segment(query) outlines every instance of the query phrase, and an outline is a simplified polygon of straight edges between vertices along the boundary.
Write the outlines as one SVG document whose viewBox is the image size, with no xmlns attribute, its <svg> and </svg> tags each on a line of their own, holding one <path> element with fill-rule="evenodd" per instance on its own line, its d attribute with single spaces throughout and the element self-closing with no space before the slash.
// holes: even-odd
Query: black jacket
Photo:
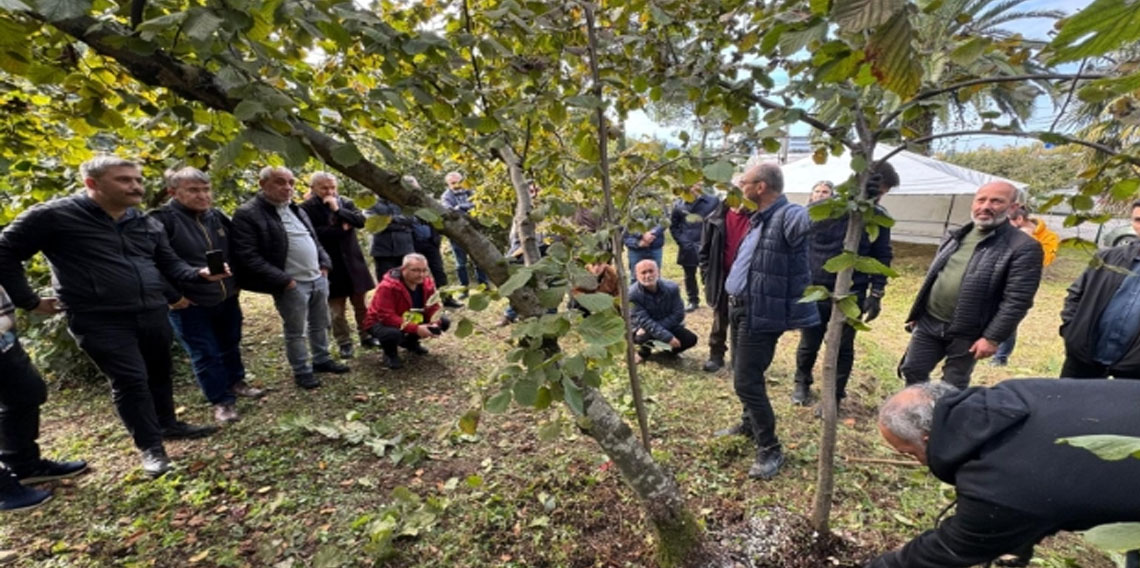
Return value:
<svg viewBox="0 0 1140 568">
<path fill-rule="evenodd" d="M 678 285 L 665 279 L 658 279 L 656 292 L 651 292 L 636 282 L 629 287 L 630 319 L 632 329 L 641 328 L 656 340 L 668 343 L 674 338 L 674 331 L 682 327 L 685 315 L 684 306 Z"/>
<path fill-rule="evenodd" d="M 40 299 L 26 279 L 22 263 L 41 250 L 52 265 L 57 293 L 69 312 L 128 313 L 163 308 L 179 299 L 167 285 L 166 281 L 192 282 L 201 280 L 197 270 L 179 258 L 171 248 L 161 224 L 132 208 L 116 223 L 94 200 L 84 194 L 56 199 L 33 207 L 23 213 L 0 234 L 0 286 L 6 289 L 15 305 L 26 310 L 36 307 Z"/>
<path fill-rule="evenodd" d="M 284 270 L 288 251 L 288 240 L 283 223 L 274 205 L 259 193 L 235 210 L 232 222 L 233 226 L 231 248 L 232 260 L 231 266 L 241 288 L 256 292 L 275 293 L 283 291 L 292 279 Z M 289 203 L 290 210 L 305 224 L 313 238 L 317 248 L 320 268 L 332 269 L 331 259 L 320 245 L 306 213 L 294 203 Z"/>
<path fill-rule="evenodd" d="M 332 268 L 329 273 L 329 298 L 341 298 L 364 294 L 376 285 L 365 260 L 357 236 L 357 230 L 365 226 L 365 216 L 350 199 L 338 196 L 339 208 L 335 213 L 318 197 L 313 196 L 302 203 L 301 207 L 309 217 L 321 245 L 330 257 Z"/>
<path fill-rule="evenodd" d="M 716 306 L 720 297 L 724 290 L 725 283 L 730 267 L 724 266 L 724 260 L 726 236 L 725 219 L 728 207 L 722 200 L 717 206 L 705 219 L 703 224 L 699 252 L 699 268 L 705 290 L 706 303 L 711 306 Z"/>
<path fill-rule="evenodd" d="M 931 472 L 939 479 L 956 486 L 959 501 L 957 513 L 937 529 L 924 533 L 900 549 L 876 559 L 869 566 L 876 568 L 937 568 L 975 566 L 1060 530 L 1084 530 L 1100 524 L 1140 521 L 1140 458 L 1106 461 L 1084 449 L 1056 443 L 1059 438 L 1109 434 L 1140 437 L 1140 413 L 1136 413 L 1136 401 L 1140 399 L 1140 381 L 1116 380 L 1021 379 L 1005 381 L 991 388 L 973 387 L 936 402 L 926 454 Z"/>
<path fill-rule="evenodd" d="M 403 214 L 401 207 L 382 198 L 378 198 L 377 202 L 368 211 L 369 216 L 380 215 L 390 217 L 390 221 L 383 231 L 373 234 L 370 253 L 374 257 L 401 257 L 415 251 L 413 230 L 414 226 L 414 217 Z"/>
<path fill-rule="evenodd" d="M 669 230 L 674 240 L 678 245 L 677 263 L 682 266 L 698 266 L 704 219 L 717 208 L 719 202 L 717 198 L 708 194 L 703 194 L 691 202 L 686 202 L 682 199 L 678 199 L 674 202 Z M 701 219 L 697 221 L 688 221 L 689 215 L 695 215 Z"/>
<path fill-rule="evenodd" d="M 1129 271 L 1134 261 L 1140 254 L 1140 241 L 1099 252 L 1096 257 L 1107 266 L 1091 266 L 1069 287 L 1062 311 L 1060 333 L 1065 342 L 1066 356 L 1087 363 L 1093 363 L 1098 323 L 1108 304 L 1125 278 L 1126 274 L 1109 268 L 1114 266 Z M 1140 369 L 1140 336 L 1129 347 L 1122 359 L 1112 367 L 1123 369 Z"/>
<path fill-rule="evenodd" d="M 163 206 L 149 213 L 149 216 L 157 220 L 163 225 L 171 246 L 177 255 L 192 266 L 207 266 L 206 251 L 221 250 L 227 263 L 231 262 L 229 251 L 229 236 L 232 226 L 230 220 L 220 210 L 212 209 L 202 213 L 191 211 L 175 200 L 171 200 Z M 177 294 L 184 296 L 196 305 L 214 306 L 238 294 L 238 288 L 234 277 L 229 277 L 217 282 L 211 282 L 201 279 L 189 282 L 170 282 Z"/>
<path fill-rule="evenodd" d="M 949 335 L 975 339 L 983 337 L 995 343 L 1001 343 L 1013 333 L 1031 306 L 1041 278 L 1043 255 L 1043 249 L 1037 241 L 1008 223 L 1002 223 L 979 241 L 965 271 L 953 317 L 947 332 Z M 974 228 L 972 223 L 950 233 L 940 246 L 907 318 L 907 322 L 916 321 L 925 314 L 928 297 L 935 280 L 951 255 L 957 250 L 961 239 Z"/>
<path fill-rule="evenodd" d="M 845 215 L 841 218 L 816 221 L 812 223 L 810 246 L 813 284 L 824 286 L 833 291 L 837 273 L 825 271 L 822 266 L 830 259 L 842 253 L 849 216 Z M 880 227 L 878 236 L 873 242 L 865 230 L 860 241 L 858 255 L 873 258 L 889 267 L 893 259 L 890 227 Z M 881 292 L 885 289 L 888 278 L 884 275 L 854 271 L 851 291 L 855 292 L 870 289 Z M 887 216 L 886 210 L 880 207 L 875 207 L 879 215 Z"/>
</svg>

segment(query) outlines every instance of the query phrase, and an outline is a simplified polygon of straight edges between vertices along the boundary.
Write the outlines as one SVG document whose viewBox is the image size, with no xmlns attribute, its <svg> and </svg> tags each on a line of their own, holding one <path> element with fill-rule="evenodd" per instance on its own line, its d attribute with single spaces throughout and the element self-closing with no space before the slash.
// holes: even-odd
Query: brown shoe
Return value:
<svg viewBox="0 0 1140 568">
<path fill-rule="evenodd" d="M 226 424 L 238 421 L 240 417 L 237 412 L 235 406 L 232 404 L 219 404 L 214 406 L 214 419 L 220 424 Z"/>
<path fill-rule="evenodd" d="M 251 386 L 243 380 L 231 387 L 231 391 L 235 396 L 250 398 L 259 398 L 265 395 L 265 391 Z"/>
</svg>

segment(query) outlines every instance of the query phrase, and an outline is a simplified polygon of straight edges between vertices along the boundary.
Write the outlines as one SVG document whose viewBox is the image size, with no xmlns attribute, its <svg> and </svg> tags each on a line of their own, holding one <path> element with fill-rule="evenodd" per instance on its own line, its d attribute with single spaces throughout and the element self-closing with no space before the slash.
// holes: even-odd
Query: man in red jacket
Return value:
<svg viewBox="0 0 1140 568">
<path fill-rule="evenodd" d="M 421 345 L 421 340 L 434 338 L 450 328 L 450 321 L 442 315 L 437 322 L 432 320 L 442 306 L 435 292 L 435 284 L 430 276 L 426 257 L 417 253 L 410 253 L 403 258 L 402 266 L 386 273 L 374 292 L 364 323 L 365 329 L 380 342 L 385 355 L 385 363 L 391 370 L 403 367 L 398 355 L 398 347 L 402 346 L 410 352 L 421 355 L 428 354 L 428 349 Z"/>
</svg>

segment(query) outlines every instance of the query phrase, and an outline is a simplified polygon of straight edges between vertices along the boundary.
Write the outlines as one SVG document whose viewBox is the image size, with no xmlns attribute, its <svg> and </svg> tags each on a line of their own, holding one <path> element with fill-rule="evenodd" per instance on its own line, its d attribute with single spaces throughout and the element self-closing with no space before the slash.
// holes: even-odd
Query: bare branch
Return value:
<svg viewBox="0 0 1140 568">
<path fill-rule="evenodd" d="M 719 85 L 743 96 L 754 103 L 768 110 L 780 110 L 787 111 L 796 110 L 802 113 L 798 121 L 809 125 L 823 133 L 828 135 L 837 140 L 851 150 L 855 149 L 855 144 L 841 136 L 843 129 L 829 125 L 808 114 L 801 109 L 781 104 L 766 98 L 744 90 L 724 80 L 720 80 Z"/>
<path fill-rule="evenodd" d="M 1047 135 L 1051 137 L 1063 138 L 1065 143 L 1081 145 L 1110 155 L 1119 157 L 1130 164 L 1140 167 L 1140 157 L 1136 157 L 1122 153 L 1118 150 L 1102 144 L 1088 141 L 1061 134 L 1049 132 L 1035 132 L 988 130 L 965 130 L 927 135 L 913 140 L 905 141 L 878 161 L 883 162 L 911 146 L 937 139 L 959 136 L 979 135 L 1005 136 L 1041 140 L 1042 136 Z"/>
<path fill-rule="evenodd" d="M 1053 122 L 1050 127 L 1051 131 L 1056 129 L 1058 124 L 1063 117 L 1068 105 L 1071 101 L 1079 81 L 1074 79 L 1067 93 L 1066 98 L 1058 112 Z M 1083 71 L 1088 60 L 1088 58 L 1082 59 L 1076 75 L 1080 75 Z"/>
</svg>

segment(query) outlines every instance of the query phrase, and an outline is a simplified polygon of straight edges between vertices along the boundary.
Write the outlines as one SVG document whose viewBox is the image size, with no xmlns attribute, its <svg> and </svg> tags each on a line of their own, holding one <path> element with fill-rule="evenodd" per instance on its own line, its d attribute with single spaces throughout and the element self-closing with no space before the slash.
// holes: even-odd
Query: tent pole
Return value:
<svg viewBox="0 0 1140 568">
<path fill-rule="evenodd" d="M 943 235 L 949 232 L 949 222 L 951 218 L 953 210 L 954 202 L 956 196 L 955 194 L 951 194 L 950 202 L 944 222 L 944 226 Z"/>
</svg>

